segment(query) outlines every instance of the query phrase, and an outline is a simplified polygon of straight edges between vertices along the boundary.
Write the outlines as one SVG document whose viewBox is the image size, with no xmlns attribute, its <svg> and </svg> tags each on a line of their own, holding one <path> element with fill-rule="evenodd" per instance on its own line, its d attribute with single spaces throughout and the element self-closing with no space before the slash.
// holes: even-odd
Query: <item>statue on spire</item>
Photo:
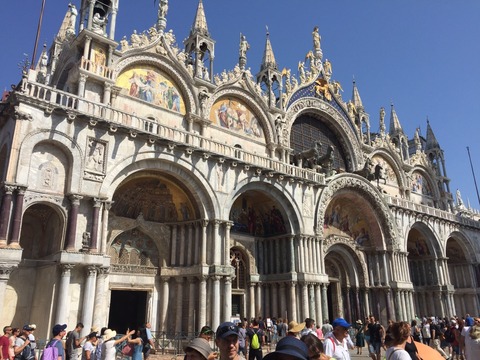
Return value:
<svg viewBox="0 0 480 360">
<path fill-rule="evenodd" d="M 239 55 L 239 65 L 241 69 L 245 69 L 246 63 L 246 55 L 247 51 L 250 47 L 250 46 L 247 41 L 245 35 L 241 34 L 240 35 Z"/>
<path fill-rule="evenodd" d="M 157 30 L 162 35 L 166 27 L 166 18 L 168 11 L 168 0 L 160 0 L 158 9 Z"/>
<path fill-rule="evenodd" d="M 323 55 L 321 48 L 321 37 L 319 33 L 319 29 L 318 26 L 315 26 L 312 33 L 313 40 L 313 44 L 314 52 L 316 57 L 321 60 Z"/>
</svg>

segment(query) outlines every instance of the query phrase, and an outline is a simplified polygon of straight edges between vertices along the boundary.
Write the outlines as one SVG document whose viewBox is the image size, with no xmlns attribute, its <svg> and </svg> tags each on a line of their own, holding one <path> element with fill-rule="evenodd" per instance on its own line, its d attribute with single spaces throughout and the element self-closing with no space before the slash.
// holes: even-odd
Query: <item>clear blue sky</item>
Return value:
<svg viewBox="0 0 480 360">
<path fill-rule="evenodd" d="M 287 67 L 297 74 L 297 64 L 312 47 L 311 33 L 314 26 L 319 25 L 324 57 L 332 61 L 333 78 L 342 83 L 344 100 L 351 98 L 352 78 L 356 80 L 366 111 L 370 114 L 372 131 L 378 131 L 378 114 L 381 106 L 386 107 L 388 120 L 392 101 L 407 137 L 412 138 L 416 127 L 420 127 L 422 136 L 426 134 L 426 119 L 428 118 L 438 140 L 445 152 L 447 173 L 451 180 L 452 194 L 459 187 L 464 202 L 470 201 L 472 207 L 480 209 L 466 148 L 469 145 L 475 172 L 480 186 L 480 0 L 302 0 L 298 1 L 284 0 L 203 0 L 211 37 L 216 40 L 214 73 L 232 69 L 238 61 L 239 33 L 245 34 L 250 45 L 247 63 L 254 75 L 258 72 L 265 43 L 265 26 L 268 25 L 273 49 L 280 68 Z M 0 15 L 0 32 L 2 36 L 2 49 L 0 53 L 0 85 L 2 90 L 19 81 L 20 73 L 17 65 L 26 53 L 31 57 L 42 0 L 16 1 L 2 0 Z M 147 29 L 156 22 L 157 11 L 152 0 L 120 0 L 116 34 L 117 42 L 124 35 L 130 36 L 134 29 L 140 32 Z M 173 30 L 179 43 L 187 36 L 192 24 L 198 0 L 170 0 L 167 27 Z M 46 0 L 39 52 L 43 43 L 50 45 L 68 8 L 68 1 Z M 79 9 L 80 1 L 72 1 Z"/>
</svg>

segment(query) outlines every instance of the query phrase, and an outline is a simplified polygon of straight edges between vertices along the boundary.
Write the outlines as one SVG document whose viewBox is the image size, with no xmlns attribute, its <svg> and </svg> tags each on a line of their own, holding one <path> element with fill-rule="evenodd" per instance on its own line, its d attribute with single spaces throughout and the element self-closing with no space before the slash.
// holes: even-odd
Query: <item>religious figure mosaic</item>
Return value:
<svg viewBox="0 0 480 360">
<path fill-rule="evenodd" d="M 324 218 L 324 231 L 325 237 L 332 235 L 339 235 L 345 237 L 350 237 L 357 244 L 361 246 L 365 246 L 369 244 L 370 240 L 370 230 L 364 214 L 368 212 L 357 206 L 352 206 L 352 202 L 345 198 L 335 200 L 333 200 L 326 210 Z"/>
<path fill-rule="evenodd" d="M 411 191 L 418 194 L 429 196 L 433 196 L 433 193 L 427 179 L 419 172 L 415 171 L 412 175 L 411 184 Z"/>
<path fill-rule="evenodd" d="M 149 66 L 143 66 L 130 69 L 124 72 L 118 77 L 116 85 L 126 90 L 125 92 L 127 95 L 170 110 L 185 114 L 185 104 L 179 91 L 172 80 L 153 67 Z"/>
<path fill-rule="evenodd" d="M 223 98 L 217 101 L 212 107 L 210 113 L 210 120 L 214 123 L 237 133 L 258 139 L 264 138 L 263 130 L 258 120 L 249 108 L 239 101 L 232 98 Z"/>
</svg>

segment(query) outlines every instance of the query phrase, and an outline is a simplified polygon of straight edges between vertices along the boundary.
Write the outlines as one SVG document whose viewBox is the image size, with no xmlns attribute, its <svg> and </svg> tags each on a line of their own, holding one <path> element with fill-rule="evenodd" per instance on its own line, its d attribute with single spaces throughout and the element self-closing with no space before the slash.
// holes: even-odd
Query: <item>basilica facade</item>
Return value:
<svg viewBox="0 0 480 360">
<path fill-rule="evenodd" d="M 343 315 L 349 322 L 373 314 L 384 322 L 388 319 L 409 320 L 418 315 L 452 316 L 478 312 L 480 306 L 479 215 L 464 204 L 459 193 L 452 195 L 442 150 L 428 122 L 426 137 L 417 132 L 410 138 L 404 133 L 394 107 L 367 113 L 355 82 L 350 100 L 342 98 L 341 85 L 333 79 L 331 64 L 323 57 L 317 26 L 312 30 L 313 46 L 298 69 L 298 78 L 279 68 L 267 33 L 263 59 L 256 75 L 246 67 L 248 44 L 244 36 L 240 38 L 238 63 L 233 70 L 216 73 L 214 63 L 215 39 L 209 34 L 205 6 L 199 1 L 189 36 L 179 45 L 172 30 L 167 30 L 168 0 L 158 1 L 158 22 L 141 33 L 134 32 L 130 38 L 115 39 L 116 16 L 121 10 L 118 0 L 85 1 L 69 6 L 56 38 L 34 69 L 26 71 L 18 85 L 0 102 L 0 174 L 2 182 L 0 221 L 0 323 L 42 323 L 38 336 L 47 337 L 52 324 L 84 322 L 86 331 L 92 326 L 107 326 L 121 331 L 149 320 L 155 330 L 170 333 L 194 333 L 207 323 L 214 328 L 221 322 L 236 317 L 272 316 L 300 321 L 309 316 L 319 321 Z M 379 124 L 379 133 L 371 132 L 371 123 Z"/>
</svg>

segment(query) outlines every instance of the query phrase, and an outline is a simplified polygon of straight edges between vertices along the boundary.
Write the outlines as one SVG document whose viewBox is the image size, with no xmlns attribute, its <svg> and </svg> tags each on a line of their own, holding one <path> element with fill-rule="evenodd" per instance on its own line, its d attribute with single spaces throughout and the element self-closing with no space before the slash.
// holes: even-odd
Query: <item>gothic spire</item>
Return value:
<svg viewBox="0 0 480 360">
<path fill-rule="evenodd" d="M 399 133 L 403 134 L 403 130 L 395 110 L 393 103 L 391 105 L 390 124 L 389 132 L 391 136 L 393 136 Z"/>
<path fill-rule="evenodd" d="M 426 144 L 426 150 L 440 149 L 440 146 L 437 140 L 431 127 L 428 118 L 427 121 L 427 125 Z"/>
<path fill-rule="evenodd" d="M 355 79 L 354 78 L 353 82 L 352 101 L 355 106 L 356 110 L 363 109 L 363 105 L 359 92 L 358 88 L 357 88 Z"/>
<path fill-rule="evenodd" d="M 266 39 L 265 48 L 261 66 L 261 70 L 263 70 L 269 68 L 277 70 L 278 69 L 277 65 L 273 51 L 269 37 L 269 32 L 267 27 Z"/>
<path fill-rule="evenodd" d="M 205 14 L 202 0 L 199 0 L 199 4 L 198 5 L 197 10 L 192 28 L 190 32 L 190 36 L 191 35 L 195 33 L 200 33 L 208 37 L 210 36 L 208 30 L 207 22 Z"/>
</svg>

